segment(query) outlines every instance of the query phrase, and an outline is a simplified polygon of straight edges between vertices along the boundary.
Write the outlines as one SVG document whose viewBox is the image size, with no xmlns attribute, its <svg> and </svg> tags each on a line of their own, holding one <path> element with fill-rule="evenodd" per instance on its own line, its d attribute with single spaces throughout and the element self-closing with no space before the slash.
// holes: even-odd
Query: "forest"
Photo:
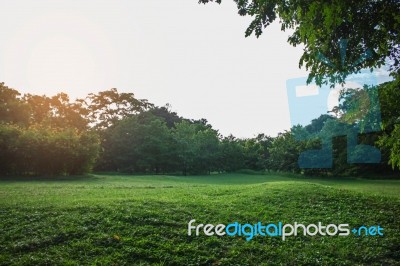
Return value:
<svg viewBox="0 0 400 266">
<path fill-rule="evenodd" d="M 267 171 L 290 172 L 308 175 L 337 176 L 362 176 L 375 173 L 390 175 L 398 173 L 400 165 L 400 125 L 398 119 L 400 115 L 399 105 L 400 93 L 399 86 L 400 78 L 396 75 L 393 81 L 378 85 L 381 120 L 377 121 L 381 130 L 376 132 L 362 131 L 358 136 L 357 143 L 376 146 L 380 149 L 381 159 L 379 164 L 348 163 L 346 136 L 336 136 L 335 132 L 340 130 L 345 132 L 355 127 L 361 129 L 367 120 L 374 119 L 365 114 L 371 106 L 365 104 L 362 91 L 369 88 L 347 89 L 340 94 L 340 104 L 330 112 L 314 119 L 306 126 L 297 125 L 273 137 L 261 133 L 251 138 L 237 138 L 233 135 L 223 136 L 205 119 L 196 120 L 182 117 L 172 111 L 169 104 L 159 107 L 146 100 L 135 98 L 134 93 L 120 93 L 116 88 L 87 95 L 84 99 L 71 100 L 67 94 L 61 93 L 51 97 L 43 95 L 21 94 L 18 90 L 7 87 L 4 83 L 0 83 L 0 163 L 0 176 L 77 175 L 93 171 L 144 174 L 209 174 L 214 172 L 257 171 Z M 298 161 L 301 153 L 308 150 L 321 148 L 324 136 L 334 136 L 332 143 L 333 161 L 332 167 L 310 168 L 300 168 Z"/>
</svg>

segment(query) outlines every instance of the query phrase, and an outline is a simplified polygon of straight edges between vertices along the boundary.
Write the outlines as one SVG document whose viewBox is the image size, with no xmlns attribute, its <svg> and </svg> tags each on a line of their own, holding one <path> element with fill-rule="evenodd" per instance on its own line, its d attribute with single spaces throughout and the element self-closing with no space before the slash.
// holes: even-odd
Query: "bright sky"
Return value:
<svg viewBox="0 0 400 266">
<path fill-rule="evenodd" d="M 199 5 L 196 0 L 87 0 L 83 1 L 73 0 L 14 0 L 2 4 L 2 15 L 0 19 L 0 81 L 22 92 L 51 95 L 61 91 L 68 93 L 72 98 L 83 97 L 90 93 L 115 87 L 124 92 L 133 92 L 136 96 L 161 106 L 169 102 L 179 115 L 190 118 L 205 118 L 224 135 L 232 134 L 238 137 L 251 137 L 258 133 L 273 135 L 290 127 L 289 111 L 286 90 L 286 79 L 306 76 L 306 71 L 298 69 L 298 62 L 302 52 L 301 46 L 295 48 L 286 43 L 288 34 L 280 31 L 280 24 L 274 23 L 258 40 L 253 36 L 245 39 L 244 32 L 251 19 L 238 16 L 233 0 L 225 0 L 222 5 L 213 4 Z"/>
</svg>

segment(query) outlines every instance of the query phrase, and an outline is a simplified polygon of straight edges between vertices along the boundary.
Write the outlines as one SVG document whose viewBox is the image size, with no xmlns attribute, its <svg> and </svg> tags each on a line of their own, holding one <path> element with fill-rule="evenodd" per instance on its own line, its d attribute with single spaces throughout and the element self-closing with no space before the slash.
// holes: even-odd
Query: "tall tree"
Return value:
<svg viewBox="0 0 400 266">
<path fill-rule="evenodd" d="M 100 92 L 96 94 L 91 93 L 84 99 L 79 100 L 88 110 L 88 116 L 94 126 L 98 129 L 104 129 L 113 125 L 123 118 L 137 114 L 153 106 L 147 100 L 141 99 L 136 99 L 133 93 L 121 93 L 115 88 Z"/>
<path fill-rule="evenodd" d="M 75 102 L 71 102 L 68 95 L 64 93 L 59 93 L 52 97 L 51 97 L 28 94 L 24 95 L 23 100 L 26 104 L 29 110 L 29 124 L 32 125 L 39 124 L 48 126 L 54 128 L 69 128 L 69 127 L 77 129 L 81 131 L 87 129 L 89 121 L 87 117 L 87 111 L 79 101 Z"/>
<path fill-rule="evenodd" d="M 21 98 L 21 94 L 17 90 L 7 87 L 4 83 L 0 83 L 0 123 L 17 123 L 23 125 L 28 124 L 29 118 L 29 109 L 25 102 Z"/>
<path fill-rule="evenodd" d="M 223 138 L 220 142 L 219 154 L 218 159 L 218 170 L 223 171 L 232 172 L 244 168 L 244 157 L 243 146 L 240 140 L 234 137 L 232 134 L 228 136 Z"/>
<path fill-rule="evenodd" d="M 396 168 L 400 169 L 400 104 L 400 76 L 395 81 L 382 84 L 379 88 L 379 94 L 381 107 L 382 119 L 382 125 L 383 133 L 378 142 L 379 146 L 383 148 L 388 150 L 389 155 L 389 162 L 393 168 L 398 167 Z"/>
<path fill-rule="evenodd" d="M 283 133 L 279 133 L 272 143 L 272 145 L 269 150 L 270 155 L 268 159 L 268 164 L 270 169 L 279 171 L 296 172 L 300 172 L 298 161 L 300 153 L 305 150 L 306 142 L 297 140 L 294 135 L 291 131 L 286 131 Z"/>
<path fill-rule="evenodd" d="M 183 121 L 176 124 L 173 132 L 173 136 L 176 142 L 177 146 L 177 152 L 178 158 L 183 174 L 187 175 L 189 171 L 193 170 L 193 166 L 195 162 L 196 157 L 196 153 L 195 138 L 197 132 L 195 125 L 187 121 Z"/>
</svg>

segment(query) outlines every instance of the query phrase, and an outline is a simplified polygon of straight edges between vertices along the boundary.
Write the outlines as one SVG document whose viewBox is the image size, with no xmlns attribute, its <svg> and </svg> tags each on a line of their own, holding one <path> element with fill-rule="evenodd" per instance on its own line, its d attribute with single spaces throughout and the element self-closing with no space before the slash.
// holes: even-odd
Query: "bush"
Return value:
<svg viewBox="0 0 400 266">
<path fill-rule="evenodd" d="M 0 127 L 0 147 L 2 151 L 0 158 L 1 174 L 6 175 L 58 175 L 81 174 L 90 171 L 98 155 L 99 147 L 99 141 L 97 135 L 89 131 L 81 132 L 74 129 L 55 129 L 40 127 L 34 127 L 24 128 L 14 125 L 2 124 Z"/>
</svg>

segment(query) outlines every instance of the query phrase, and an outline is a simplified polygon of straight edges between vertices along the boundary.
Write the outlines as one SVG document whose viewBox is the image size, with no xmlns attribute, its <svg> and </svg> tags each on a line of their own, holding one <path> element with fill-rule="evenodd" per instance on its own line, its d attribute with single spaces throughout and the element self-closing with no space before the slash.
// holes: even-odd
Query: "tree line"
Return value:
<svg viewBox="0 0 400 266">
<path fill-rule="evenodd" d="M 348 90 L 341 95 L 341 104 L 329 113 L 314 119 L 306 126 L 297 125 L 275 137 L 259 134 L 252 138 L 237 138 L 231 135 L 223 136 L 204 119 L 195 120 L 182 117 L 172 111 L 169 105 L 160 107 L 150 103 L 146 100 L 135 98 L 134 93 L 121 93 L 116 89 L 90 94 L 86 98 L 71 101 L 66 93 L 60 93 L 51 97 L 20 93 L 0 82 L 0 175 L 73 175 L 86 173 L 92 171 L 112 171 L 128 173 L 183 174 L 209 174 L 213 172 L 232 172 L 244 169 L 259 171 L 278 171 L 322 175 L 360 175 L 373 172 L 391 173 L 400 167 L 400 114 L 398 99 L 400 99 L 399 78 L 381 85 L 378 90 L 382 120 L 380 124 L 381 130 L 377 132 L 361 131 L 356 142 L 361 144 L 376 145 L 381 151 L 382 159 L 380 164 L 348 164 L 347 144 L 346 136 L 334 136 L 338 130 L 345 132 L 355 126 L 361 128 L 370 117 L 363 115 L 363 109 L 371 107 L 360 104 L 360 89 Z M 332 136 L 333 168 L 323 168 L 303 169 L 299 167 L 298 160 L 301 153 L 308 150 L 322 148 L 324 136 Z M 352 118 L 352 123 L 344 121 Z M 315 160 L 324 160 L 320 157 Z"/>
</svg>

